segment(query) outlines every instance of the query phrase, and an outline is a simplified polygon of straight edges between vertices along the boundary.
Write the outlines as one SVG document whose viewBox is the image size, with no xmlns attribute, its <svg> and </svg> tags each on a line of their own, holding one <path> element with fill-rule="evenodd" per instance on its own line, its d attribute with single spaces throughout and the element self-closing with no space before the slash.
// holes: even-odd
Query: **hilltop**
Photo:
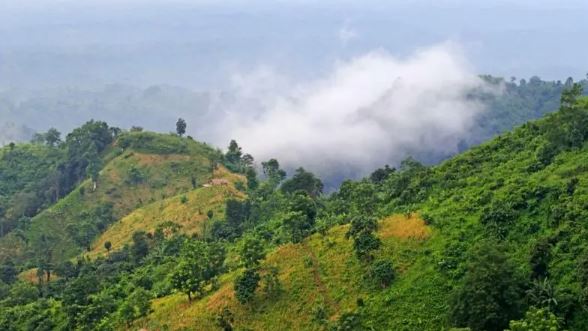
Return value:
<svg viewBox="0 0 588 331">
<path fill-rule="evenodd" d="M 25 225 L 1 239 L 0 250 L 9 254 L 12 259 L 21 257 L 26 258 L 26 243 L 44 241 L 45 249 L 56 249 L 50 259 L 56 262 L 75 257 L 81 250 L 89 249 L 94 236 L 102 231 L 112 223 L 144 205 L 193 190 L 212 179 L 212 159 L 216 152 L 212 148 L 192 140 L 177 137 L 146 132 L 130 132 L 122 134 L 111 146 L 105 148 L 98 163 L 105 165 L 96 173 L 95 178 L 84 180 L 56 203 L 30 218 Z M 32 150 L 44 148 L 40 146 L 31 146 Z"/>
</svg>

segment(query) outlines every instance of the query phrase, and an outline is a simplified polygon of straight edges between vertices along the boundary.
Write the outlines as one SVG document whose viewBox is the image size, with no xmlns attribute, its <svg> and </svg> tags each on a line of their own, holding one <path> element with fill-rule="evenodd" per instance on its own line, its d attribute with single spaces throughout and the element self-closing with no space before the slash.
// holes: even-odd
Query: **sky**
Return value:
<svg viewBox="0 0 588 331">
<path fill-rule="evenodd" d="M 112 83 L 122 83 L 140 86 L 163 84 L 178 85 L 196 89 L 222 88 L 230 83 L 230 77 L 236 71 L 246 71 L 261 66 L 275 67 L 292 77 L 307 78 L 320 76 L 332 69 L 335 63 L 376 50 L 384 50 L 398 57 L 407 56 L 420 49 L 448 41 L 458 43 L 477 72 L 509 77 L 528 77 L 537 75 L 544 79 L 583 78 L 588 70 L 588 44 L 583 42 L 588 30 L 588 1 L 498 1 L 494 0 L 460 1 L 302 1 L 195 1 L 111 0 L 63 1 L 0 0 L 0 87 L 15 86 L 40 87 L 60 85 L 88 86 Z"/>
</svg>

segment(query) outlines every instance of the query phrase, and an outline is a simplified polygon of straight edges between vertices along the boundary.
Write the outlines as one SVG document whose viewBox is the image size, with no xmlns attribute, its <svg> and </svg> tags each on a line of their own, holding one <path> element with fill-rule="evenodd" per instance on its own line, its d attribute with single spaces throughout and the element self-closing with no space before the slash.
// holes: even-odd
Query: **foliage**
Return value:
<svg viewBox="0 0 588 331">
<path fill-rule="evenodd" d="M 296 170 L 295 175 L 291 178 L 283 182 L 281 186 L 281 190 L 286 193 L 294 193 L 298 191 L 304 191 L 310 196 L 314 198 L 321 194 L 323 190 L 323 185 L 320 179 L 316 177 L 311 173 L 301 167 Z"/>
<path fill-rule="evenodd" d="M 245 304 L 252 300 L 261 278 L 257 270 L 250 268 L 245 270 L 243 274 L 238 277 L 235 281 L 235 295 L 238 300 L 241 304 Z"/>
<path fill-rule="evenodd" d="M 386 260 L 378 260 L 373 263 L 369 268 L 367 276 L 369 280 L 376 284 L 381 288 L 386 288 L 391 284 L 395 277 L 393 266 L 391 262 Z"/>
<path fill-rule="evenodd" d="M 346 238 L 353 238 L 353 247 L 357 257 L 363 261 L 371 261 L 373 257 L 372 252 L 380 247 L 381 241 L 373 234 L 377 228 L 377 222 L 373 217 L 358 216 L 352 220 L 350 228 L 346 234 Z"/>
<path fill-rule="evenodd" d="M 510 321 L 508 331 L 555 331 L 559 330 L 559 322 L 556 316 L 548 310 L 544 309 L 531 308 L 530 310 L 526 312 L 524 319 L 520 320 L 516 320 Z"/>
<path fill-rule="evenodd" d="M 213 284 L 216 278 L 223 270 L 225 253 L 223 247 L 217 244 L 208 244 L 204 242 L 193 240 L 187 240 L 184 244 L 181 252 L 179 262 L 172 275 L 172 286 L 176 289 L 186 294 L 190 302 L 192 301 L 192 294 L 199 296 L 205 293 L 206 286 Z"/>
<path fill-rule="evenodd" d="M 462 285 L 455 293 L 451 306 L 451 314 L 456 325 L 469 327 L 475 330 L 492 330 L 501 331 L 507 327 L 509 321 L 519 317 L 521 310 L 523 291 L 523 284 L 515 272 L 515 268 L 502 251 L 506 248 L 494 242 L 484 242 L 476 247 L 471 256 L 471 260 Z"/>
<path fill-rule="evenodd" d="M 241 242 L 240 253 L 241 260 L 246 268 L 250 268 L 257 267 L 261 261 L 265 256 L 264 248 L 262 242 L 257 238 L 252 236 L 248 236 Z"/>
<path fill-rule="evenodd" d="M 176 123 L 176 132 L 179 136 L 183 136 L 185 134 L 187 125 L 185 120 L 181 118 L 179 118 Z"/>
<path fill-rule="evenodd" d="M 317 207 L 314 201 L 304 192 L 298 191 L 297 193 L 290 197 L 290 201 L 287 214 L 282 218 L 283 225 L 292 242 L 296 243 L 300 242 L 313 231 L 314 224 L 316 219 Z"/>
</svg>

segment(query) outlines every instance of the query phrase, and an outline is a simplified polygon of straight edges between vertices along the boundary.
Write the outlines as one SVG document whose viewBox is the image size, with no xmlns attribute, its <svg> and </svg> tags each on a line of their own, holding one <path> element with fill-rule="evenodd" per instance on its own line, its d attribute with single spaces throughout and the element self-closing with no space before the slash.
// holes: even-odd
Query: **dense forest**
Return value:
<svg viewBox="0 0 588 331">
<path fill-rule="evenodd" d="M 470 140 L 464 140 L 462 153 L 430 167 L 427 160 L 409 157 L 396 167 L 384 166 L 361 180 L 347 180 L 332 194 L 325 194 L 323 181 L 303 167 L 288 174 L 275 158 L 258 163 L 233 140 L 223 152 L 185 135 L 188 123 L 179 118 L 174 134 L 156 134 L 135 126 L 127 132 L 100 121 L 90 121 L 63 137 L 55 128 L 35 136 L 31 143 L 10 144 L 0 149 L 0 330 L 113 330 L 124 329 L 173 330 L 271 330 L 275 329 L 344 330 L 588 330 L 588 98 L 582 97 L 584 83 L 550 83 L 535 79 L 517 84 L 485 77 L 505 87 L 505 98 L 481 94 L 495 111 L 484 113 Z M 519 123 L 539 117 L 508 132 L 501 133 Z"/>
</svg>

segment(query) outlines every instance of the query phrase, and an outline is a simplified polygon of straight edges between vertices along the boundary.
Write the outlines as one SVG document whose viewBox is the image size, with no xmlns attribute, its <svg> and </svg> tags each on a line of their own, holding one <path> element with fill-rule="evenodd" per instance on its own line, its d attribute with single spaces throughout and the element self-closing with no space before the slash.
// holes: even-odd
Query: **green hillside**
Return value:
<svg viewBox="0 0 588 331">
<path fill-rule="evenodd" d="M 233 284 L 241 268 L 223 277 L 219 290 L 192 304 L 179 294 L 153 301 L 153 312 L 136 325 L 150 329 L 183 329 L 206 330 L 218 325 L 219 316 L 229 316 L 234 329 L 304 329 L 345 328 L 346 323 L 354 324 L 351 329 L 400 330 L 437 330 L 454 326 L 469 326 L 475 329 L 501 329 L 508 326 L 509 319 L 521 318 L 528 307 L 547 309 L 557 315 L 568 330 L 584 330 L 588 325 L 588 316 L 585 311 L 586 270 L 582 268 L 588 256 L 587 229 L 583 221 L 588 215 L 588 146 L 584 143 L 587 137 L 588 101 L 584 100 L 540 121 L 527 124 L 435 167 L 427 168 L 412 160 L 406 160 L 398 171 L 376 171 L 370 180 L 344 183 L 340 191 L 324 201 L 326 206 L 316 222 L 331 229 L 324 234 L 316 234 L 299 245 L 279 245 L 274 253 L 270 253 L 260 268 L 262 275 L 268 264 L 278 267 L 282 291 L 274 298 L 263 292 L 263 280 L 252 302 L 242 305 L 235 298 Z M 389 260 L 394 265 L 395 279 L 389 287 L 382 289 L 364 278 L 371 265 L 359 263 L 354 255 L 351 240 L 343 239 L 346 229 L 336 224 L 360 214 L 370 214 L 380 219 L 378 235 L 382 242 L 374 258 Z M 485 302 L 458 293 L 467 293 L 468 280 L 487 262 L 481 255 L 491 261 L 504 259 L 510 271 L 508 275 L 495 275 L 497 284 L 501 276 L 517 290 L 510 306 L 500 300 Z M 430 238 L 416 240 L 381 235 L 390 231 L 389 215 L 419 213 L 432 230 Z M 488 312 L 476 317 L 477 304 L 501 304 L 495 317 Z M 410 221 L 396 216 L 405 232 L 414 226 Z M 461 300 L 474 312 L 459 312 Z"/>
<path fill-rule="evenodd" d="M 212 176 L 211 158 L 216 152 L 203 144 L 190 140 L 168 135 L 161 135 L 144 132 L 124 133 L 102 157 L 105 164 L 98 174 L 95 189 L 93 179 L 86 179 L 78 187 L 55 204 L 32 218 L 24 230 L 9 234 L 0 240 L 0 250 L 13 258 L 35 258 L 26 254 L 35 254 L 35 250 L 52 250 L 51 264 L 71 258 L 83 250 L 89 248 L 94 237 L 106 229 L 108 225 L 144 205 L 191 190 L 209 180 Z M 28 242 L 33 251 L 26 248 Z"/>
<path fill-rule="evenodd" d="M 335 193 L 324 194 L 321 180 L 301 167 L 288 177 L 276 159 L 260 162 L 263 175 L 258 177 L 252 156 L 244 153 L 234 140 L 224 155 L 182 136 L 147 133 L 122 133 L 100 154 L 105 165 L 56 203 L 35 216 L 27 229 L 3 237 L 4 250 L 10 241 L 31 242 L 25 247 L 48 248 L 51 253 L 0 264 L 0 329 L 115 330 L 445 330 L 588 330 L 588 98 L 581 98 L 581 85 L 573 85 L 562 94 L 560 111 L 524 125 L 431 168 L 409 158 L 396 169 L 385 166 L 360 181 L 345 181 Z M 38 283 L 30 283 L 33 270 L 16 275 L 30 267 L 39 267 Z M 52 247 L 50 238 L 56 238 L 60 245 Z M 50 282 L 45 272 L 56 274 Z"/>
</svg>

